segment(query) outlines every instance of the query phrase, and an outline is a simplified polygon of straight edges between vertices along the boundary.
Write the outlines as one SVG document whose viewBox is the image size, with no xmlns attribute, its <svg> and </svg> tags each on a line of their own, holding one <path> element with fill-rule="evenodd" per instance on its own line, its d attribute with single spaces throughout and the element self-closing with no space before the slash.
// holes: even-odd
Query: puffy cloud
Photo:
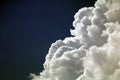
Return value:
<svg viewBox="0 0 120 80">
<path fill-rule="evenodd" d="M 78 11 L 75 15 L 75 17 L 74 15 L 75 19 L 73 23 L 73 26 L 76 28 L 73 30 L 71 30 L 71 34 L 75 36 L 78 36 L 81 42 L 85 47 L 89 47 L 93 45 L 99 46 L 103 45 L 106 41 L 106 37 L 101 36 L 102 32 L 102 30 L 106 29 L 105 28 L 104 23 L 106 22 L 106 18 L 104 14 L 103 14 L 105 11 L 98 7 L 99 8 L 95 8 L 91 7 L 89 8 L 83 8 Z"/>
<path fill-rule="evenodd" d="M 72 38 L 67 38 L 63 41 L 59 40 L 52 44 L 48 54 L 46 57 L 46 62 L 45 60 L 44 66 L 45 70 L 40 74 L 42 76 L 35 76 L 35 74 L 33 80 L 38 80 L 36 79 L 41 80 L 72 80 L 76 79 L 79 75 L 83 73 L 83 66 L 81 65 L 86 52 L 84 48 L 80 47 L 81 45 L 77 42 L 79 42 L 79 40 Z M 70 76 L 72 77 L 69 77 Z"/>
<path fill-rule="evenodd" d="M 40 75 L 31 74 L 32 78 L 32 80 L 119 80 L 120 78 L 120 16 L 120 0 L 99 0 L 95 3 L 95 7 L 86 7 L 81 9 L 75 14 L 73 24 L 74 29 L 69 31 L 71 32 L 71 35 L 75 36 L 73 37 L 68 37 L 63 40 L 59 40 L 52 44 L 46 57 L 46 60 L 44 64 L 44 69 L 40 74 Z"/>
<path fill-rule="evenodd" d="M 106 30 L 106 34 L 109 35 L 107 42 L 107 43 L 100 47 L 92 46 L 89 50 L 86 57 L 84 64 L 85 72 L 84 76 L 88 76 L 84 78 L 90 78 L 88 79 L 82 79 L 85 80 L 119 80 L 120 78 L 120 52 L 119 54 L 120 50 L 120 24 L 118 23 L 107 23 L 106 26 L 108 29 Z M 79 79 L 77 80 L 83 80 L 81 79 L 83 78 Z"/>
</svg>

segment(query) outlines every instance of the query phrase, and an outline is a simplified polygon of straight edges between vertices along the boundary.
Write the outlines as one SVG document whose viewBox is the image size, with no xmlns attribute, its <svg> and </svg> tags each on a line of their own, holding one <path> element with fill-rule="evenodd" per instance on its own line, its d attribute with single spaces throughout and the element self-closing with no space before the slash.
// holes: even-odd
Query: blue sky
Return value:
<svg viewBox="0 0 120 80">
<path fill-rule="evenodd" d="M 28 77 L 31 72 L 38 74 L 43 68 L 42 65 L 44 61 L 45 55 L 46 55 L 51 44 L 52 43 L 59 39 L 63 39 L 68 36 L 68 37 L 71 36 L 69 31 L 72 26 L 72 22 L 74 19 L 74 15 L 81 7 L 93 5 L 95 1 L 89 0 L 41 0 L 8 0 L 10 1 L 4 0 L 4 2 L 1 1 L 0 6 L 0 12 L 1 10 L 0 17 L 0 62 L 1 70 L 0 75 L 2 79 L 0 80 L 29 80 Z"/>
</svg>

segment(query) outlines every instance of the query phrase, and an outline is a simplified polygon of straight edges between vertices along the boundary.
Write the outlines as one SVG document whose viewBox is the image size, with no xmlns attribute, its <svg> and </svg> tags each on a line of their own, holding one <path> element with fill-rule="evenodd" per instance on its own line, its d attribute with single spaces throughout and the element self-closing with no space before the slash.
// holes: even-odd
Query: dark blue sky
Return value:
<svg viewBox="0 0 120 80">
<path fill-rule="evenodd" d="M 69 37 L 70 35 L 70 31 L 69 33 L 70 28 L 74 28 L 72 26 L 72 22 L 74 19 L 73 17 L 75 13 L 76 12 L 82 7 L 87 6 L 91 6 L 93 5 L 95 1 L 89 0 L 13 0 L 8 0 L 10 1 L 5 0 L 2 2 L 1 0 L 0 5 L 0 80 L 29 80 L 28 77 L 31 72 L 38 74 L 43 68 L 42 64 L 43 64 L 45 56 L 46 55 L 51 44 L 52 43 L 59 39 L 63 39 L 68 36 Z"/>
</svg>

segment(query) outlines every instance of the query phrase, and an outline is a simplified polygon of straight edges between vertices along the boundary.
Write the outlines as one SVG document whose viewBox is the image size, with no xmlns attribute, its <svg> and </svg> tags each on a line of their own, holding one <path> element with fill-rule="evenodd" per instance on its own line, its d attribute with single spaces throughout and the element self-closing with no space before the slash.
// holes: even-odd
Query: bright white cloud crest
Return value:
<svg viewBox="0 0 120 80">
<path fill-rule="evenodd" d="M 74 29 L 75 30 L 70 30 L 72 35 L 75 37 L 69 37 L 63 40 L 59 40 L 52 44 L 46 57 L 46 60 L 44 64 L 44 70 L 38 75 L 30 74 L 33 76 L 33 80 L 120 80 L 120 0 L 99 0 L 95 3 L 95 7 L 83 8 L 78 11 L 75 15 L 74 17 L 75 19 L 73 23 Z"/>
</svg>

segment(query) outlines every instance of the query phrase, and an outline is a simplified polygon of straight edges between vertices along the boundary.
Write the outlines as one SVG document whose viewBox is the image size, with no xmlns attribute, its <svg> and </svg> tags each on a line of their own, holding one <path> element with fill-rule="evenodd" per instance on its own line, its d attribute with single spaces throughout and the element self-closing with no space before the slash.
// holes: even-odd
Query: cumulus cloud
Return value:
<svg viewBox="0 0 120 80">
<path fill-rule="evenodd" d="M 75 14 L 73 24 L 74 29 L 69 31 L 71 32 L 71 35 L 75 36 L 73 37 L 68 37 L 63 40 L 59 40 L 52 44 L 46 57 L 46 60 L 44 64 L 44 69 L 40 74 L 40 75 L 31 74 L 32 78 L 32 80 L 120 80 L 120 0 L 97 0 L 94 7 L 86 7 L 81 9 Z"/>
</svg>

